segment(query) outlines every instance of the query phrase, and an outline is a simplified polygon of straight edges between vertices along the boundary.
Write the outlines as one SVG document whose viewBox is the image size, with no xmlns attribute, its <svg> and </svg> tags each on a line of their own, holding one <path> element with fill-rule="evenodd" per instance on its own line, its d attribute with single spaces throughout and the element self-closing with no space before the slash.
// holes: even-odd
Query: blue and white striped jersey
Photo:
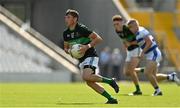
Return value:
<svg viewBox="0 0 180 108">
<path fill-rule="evenodd" d="M 152 42 L 152 44 L 150 48 L 149 47 L 149 51 L 148 49 L 145 53 L 146 54 L 150 52 L 156 48 L 157 48 L 157 46 L 156 41 L 155 41 L 153 36 L 152 36 L 148 30 L 143 27 L 139 27 L 139 30 L 136 34 L 136 39 L 139 46 L 140 46 L 143 50 L 146 44 L 145 41 L 145 39 L 148 35 L 149 36 Z"/>
</svg>

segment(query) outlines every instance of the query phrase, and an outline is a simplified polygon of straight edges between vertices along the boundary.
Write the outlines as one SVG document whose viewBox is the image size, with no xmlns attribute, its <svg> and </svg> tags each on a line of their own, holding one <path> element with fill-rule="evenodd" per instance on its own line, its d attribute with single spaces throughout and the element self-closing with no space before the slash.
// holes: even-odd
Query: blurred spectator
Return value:
<svg viewBox="0 0 180 108">
<path fill-rule="evenodd" d="M 123 59 L 122 55 L 121 54 L 119 49 L 117 48 L 115 48 L 112 53 L 111 57 L 112 71 L 112 77 L 117 78 L 115 79 L 120 80 L 120 76 L 121 78 L 120 73 L 120 68 L 122 68 L 121 64 Z"/>
<path fill-rule="evenodd" d="M 106 77 L 110 76 L 109 75 L 109 65 L 111 57 L 110 48 L 108 47 L 106 47 L 101 51 L 100 56 L 100 71 L 101 73 L 100 74 Z"/>
</svg>

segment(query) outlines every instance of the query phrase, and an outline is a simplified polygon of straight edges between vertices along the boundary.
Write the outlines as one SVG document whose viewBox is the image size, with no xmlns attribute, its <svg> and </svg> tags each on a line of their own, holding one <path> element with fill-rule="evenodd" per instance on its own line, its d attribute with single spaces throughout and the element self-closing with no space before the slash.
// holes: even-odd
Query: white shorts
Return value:
<svg viewBox="0 0 180 108">
<path fill-rule="evenodd" d="M 97 57 L 87 57 L 84 61 L 79 64 L 79 66 L 82 74 L 84 67 L 84 66 L 88 65 L 86 66 L 90 65 L 88 66 L 93 66 L 97 69 L 95 69 L 95 73 L 98 73 L 99 67 L 98 66 L 99 58 Z"/>
<path fill-rule="evenodd" d="M 142 52 L 141 48 L 137 47 L 139 48 L 136 48 L 130 51 L 127 50 L 127 56 L 125 61 L 128 62 L 130 62 L 132 57 L 139 57 L 140 53 Z"/>
<path fill-rule="evenodd" d="M 161 51 L 157 48 L 152 51 L 146 54 L 145 53 L 146 60 L 151 60 L 156 62 L 159 67 L 160 63 L 160 62 L 162 59 Z"/>
</svg>

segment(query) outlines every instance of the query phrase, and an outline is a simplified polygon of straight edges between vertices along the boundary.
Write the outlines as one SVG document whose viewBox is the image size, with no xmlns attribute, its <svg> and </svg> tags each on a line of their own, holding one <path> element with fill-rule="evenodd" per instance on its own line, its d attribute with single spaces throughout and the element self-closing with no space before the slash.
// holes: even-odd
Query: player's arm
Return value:
<svg viewBox="0 0 180 108">
<path fill-rule="evenodd" d="M 81 53 L 85 53 L 88 49 L 95 46 L 101 42 L 103 40 L 97 33 L 93 32 L 89 35 L 89 37 L 91 40 L 91 42 L 90 43 L 86 45 L 82 45 L 82 48 L 80 50 Z"/>
<path fill-rule="evenodd" d="M 152 43 L 152 42 L 149 36 L 146 36 L 144 39 L 146 44 L 142 52 L 142 54 L 143 56 L 145 52 L 151 47 Z"/>
<path fill-rule="evenodd" d="M 102 42 L 103 39 L 97 34 L 98 33 L 93 32 L 89 35 L 89 37 L 91 40 L 92 41 L 88 44 L 88 48 L 94 47 L 95 46 L 101 42 Z"/>
<path fill-rule="evenodd" d="M 127 47 L 133 45 L 138 45 L 137 41 L 127 42 L 128 41 L 123 41 L 123 42 L 126 48 Z"/>
<path fill-rule="evenodd" d="M 131 43 L 131 45 L 138 45 L 137 41 L 133 41 L 129 43 Z"/>
<path fill-rule="evenodd" d="M 64 41 L 64 51 L 68 54 L 70 53 L 70 49 L 69 51 L 70 47 L 70 46 L 68 42 Z"/>
<path fill-rule="evenodd" d="M 144 29 L 142 33 L 142 38 L 144 38 L 146 44 L 144 48 L 145 49 L 143 49 L 141 54 L 140 57 L 143 57 L 146 51 L 147 52 L 148 51 L 152 44 L 152 40 L 150 38 L 150 34 L 148 30 Z"/>
</svg>

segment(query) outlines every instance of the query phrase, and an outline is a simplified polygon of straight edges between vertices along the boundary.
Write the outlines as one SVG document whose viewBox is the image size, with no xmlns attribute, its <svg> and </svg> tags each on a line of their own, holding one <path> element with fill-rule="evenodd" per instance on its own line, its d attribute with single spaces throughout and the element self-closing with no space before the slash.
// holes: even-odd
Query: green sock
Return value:
<svg viewBox="0 0 180 108">
<path fill-rule="evenodd" d="M 104 91 L 101 95 L 105 97 L 109 100 L 113 99 L 109 93 L 104 90 Z"/>
<path fill-rule="evenodd" d="M 102 77 L 102 82 L 104 83 L 111 84 L 112 83 L 112 79 L 104 77 Z"/>
<path fill-rule="evenodd" d="M 136 89 L 136 91 L 141 91 L 140 88 L 140 86 L 139 85 L 135 85 Z"/>
<path fill-rule="evenodd" d="M 142 73 L 144 73 L 145 67 L 142 67 L 140 71 Z"/>
</svg>

